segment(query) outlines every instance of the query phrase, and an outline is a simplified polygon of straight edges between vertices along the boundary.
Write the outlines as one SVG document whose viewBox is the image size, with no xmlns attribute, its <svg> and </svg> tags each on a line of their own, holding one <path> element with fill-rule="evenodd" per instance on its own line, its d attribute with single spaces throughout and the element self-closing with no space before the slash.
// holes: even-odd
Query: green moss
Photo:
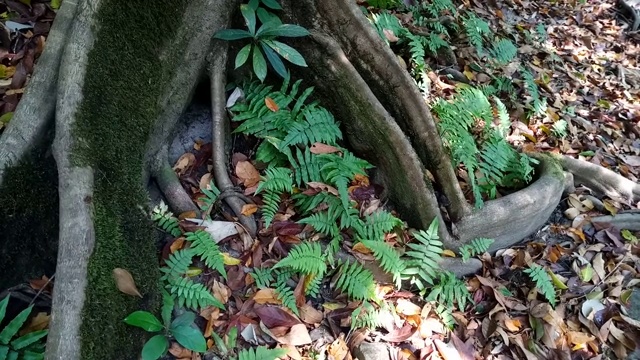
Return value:
<svg viewBox="0 0 640 360">
<path fill-rule="evenodd" d="M 89 54 L 83 93 L 84 98 L 78 113 L 74 137 L 84 140 L 74 150 L 73 159 L 75 163 L 90 165 L 95 169 L 94 195 L 96 246 L 89 262 L 88 275 L 89 280 L 82 327 L 82 359 L 112 359 L 137 358 L 142 344 L 142 334 L 124 324 L 122 320 L 132 311 L 145 308 L 155 310 L 158 304 L 158 262 L 152 226 L 141 208 L 145 208 L 147 196 L 143 183 L 143 166 L 146 142 L 152 126 L 159 114 L 159 97 L 164 93 L 175 67 L 172 59 L 162 60 L 159 54 L 180 24 L 187 0 L 158 0 L 151 2 L 140 0 L 105 0 L 97 15 L 99 22 L 95 45 Z M 111 271 L 116 267 L 125 268 L 131 272 L 144 299 L 140 299 L 120 293 L 116 288 Z"/>
<path fill-rule="evenodd" d="M 54 159 L 43 152 L 49 146 L 48 142 L 42 149 L 34 152 L 15 166 L 7 169 L 5 180 L 0 188 L 0 260 L 0 289 L 16 285 L 21 282 L 33 278 L 38 278 L 46 274 L 51 276 L 55 269 L 57 253 L 58 225 L 58 209 L 57 174 Z"/>
</svg>

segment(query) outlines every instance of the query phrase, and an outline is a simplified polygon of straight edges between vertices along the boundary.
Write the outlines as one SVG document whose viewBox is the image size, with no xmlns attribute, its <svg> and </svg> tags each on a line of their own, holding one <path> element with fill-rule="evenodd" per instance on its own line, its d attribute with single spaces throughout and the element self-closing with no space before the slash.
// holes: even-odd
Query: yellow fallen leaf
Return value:
<svg viewBox="0 0 640 360">
<path fill-rule="evenodd" d="M 340 309 L 345 307 L 345 305 L 344 304 L 336 303 L 324 303 L 322 304 L 323 308 L 324 308 L 331 311 L 334 310 Z"/>
<path fill-rule="evenodd" d="M 201 274 L 203 270 L 202 269 L 197 267 L 192 266 L 187 269 L 186 275 L 190 277 L 196 276 Z"/>
<path fill-rule="evenodd" d="M 282 302 L 278 299 L 276 289 L 269 288 L 265 288 L 260 290 L 254 294 L 253 299 L 257 304 L 273 304 L 278 305 Z"/>
<path fill-rule="evenodd" d="M 241 260 L 233 257 L 231 256 L 227 253 L 222 253 L 224 265 L 232 266 L 237 265 L 241 263 Z"/>
<path fill-rule="evenodd" d="M 552 272 L 548 270 L 547 272 L 548 274 L 551 278 L 553 284 L 556 288 L 560 290 L 564 290 L 568 289 L 567 285 L 564 284 L 557 275 Z"/>
<path fill-rule="evenodd" d="M 253 214 L 258 211 L 258 206 L 255 204 L 244 204 L 241 211 L 242 215 L 249 216 Z"/>
<path fill-rule="evenodd" d="M 353 251 L 358 252 L 364 254 L 370 254 L 372 253 L 370 249 L 366 247 L 363 243 L 359 242 L 360 243 L 355 244 L 352 248 Z"/>
<path fill-rule="evenodd" d="M 456 255 L 452 250 L 446 249 L 442 251 L 442 255 L 448 257 L 456 257 Z"/>
<path fill-rule="evenodd" d="M 118 290 L 128 295 L 142 297 L 136 286 L 133 278 L 130 272 L 124 269 L 120 268 L 113 268 L 113 276 L 117 286 Z"/>
</svg>

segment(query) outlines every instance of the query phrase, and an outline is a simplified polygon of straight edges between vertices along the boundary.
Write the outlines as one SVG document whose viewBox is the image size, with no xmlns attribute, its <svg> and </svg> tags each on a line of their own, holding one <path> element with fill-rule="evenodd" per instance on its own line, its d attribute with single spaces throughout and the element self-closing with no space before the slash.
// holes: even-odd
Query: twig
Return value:
<svg viewBox="0 0 640 360">
<path fill-rule="evenodd" d="M 55 272 L 39 290 L 36 294 L 31 301 L 28 306 L 31 306 L 44 290 L 51 282 L 55 277 Z"/>
</svg>

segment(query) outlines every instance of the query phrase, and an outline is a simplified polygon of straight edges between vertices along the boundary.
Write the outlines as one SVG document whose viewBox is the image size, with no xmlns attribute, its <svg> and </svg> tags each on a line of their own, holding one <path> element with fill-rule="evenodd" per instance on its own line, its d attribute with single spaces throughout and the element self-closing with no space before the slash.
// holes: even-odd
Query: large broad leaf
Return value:
<svg viewBox="0 0 640 360">
<path fill-rule="evenodd" d="M 161 316 L 165 327 L 170 327 L 172 313 L 175 303 L 173 298 L 167 291 L 163 289 L 162 291 L 163 299 L 163 304 L 161 310 Z"/>
<path fill-rule="evenodd" d="M 206 352 L 206 341 L 203 335 L 199 329 L 194 328 L 190 326 L 179 326 L 181 327 L 172 328 L 171 333 L 175 338 L 178 343 L 187 349 L 198 352 Z"/>
<path fill-rule="evenodd" d="M 0 345 L 0 360 L 5 360 L 9 352 L 9 348 L 8 346 Z"/>
<path fill-rule="evenodd" d="M 4 318 L 5 314 L 8 302 L 9 302 L 10 296 L 6 296 L 1 302 L 0 300 L 0 321 L 1 323 Z"/>
<path fill-rule="evenodd" d="M 288 61 L 298 66 L 307 67 L 306 62 L 300 53 L 296 50 L 290 46 L 278 41 L 274 40 L 263 41 L 274 50 L 281 56 Z"/>
<path fill-rule="evenodd" d="M 282 22 L 278 16 L 277 15 L 270 12 L 263 8 L 258 8 L 256 12 L 259 20 L 264 25 L 260 27 L 262 28 L 267 24 L 269 24 L 266 28 L 261 31 L 263 31 L 268 29 L 269 28 L 275 27 L 282 24 Z"/>
<path fill-rule="evenodd" d="M 282 9 L 278 2 L 275 0 L 262 0 L 262 3 L 266 6 L 270 8 L 275 10 L 279 10 Z"/>
<path fill-rule="evenodd" d="M 155 335 L 147 341 L 142 350 L 142 360 L 155 360 L 159 358 L 165 354 L 169 347 L 169 343 L 167 339 L 164 335 Z"/>
<path fill-rule="evenodd" d="M 245 20 L 247 26 L 251 34 L 255 34 L 256 24 L 256 15 L 255 10 L 248 5 L 244 4 L 240 6 L 241 12 Z"/>
<path fill-rule="evenodd" d="M 24 323 L 28 317 L 31 312 L 33 305 L 32 305 L 22 311 L 12 320 L 6 326 L 0 333 L 0 344 L 8 344 L 12 337 L 17 333 Z"/>
<path fill-rule="evenodd" d="M 36 342 L 48 334 L 48 330 L 38 330 L 40 331 L 35 331 L 24 335 L 12 341 L 11 345 L 13 349 L 18 350 L 28 346 Z"/>
<path fill-rule="evenodd" d="M 253 68 L 256 75 L 260 80 L 260 81 L 264 81 L 266 77 L 267 71 L 267 66 L 266 61 L 261 51 L 256 47 L 253 52 Z"/>
<path fill-rule="evenodd" d="M 276 52 L 268 46 L 262 42 L 259 42 L 267 58 L 274 69 L 282 78 L 286 78 L 287 74 L 286 68 L 284 64 Z"/>
<path fill-rule="evenodd" d="M 252 46 L 252 44 L 248 44 L 242 48 L 238 53 L 235 60 L 235 67 L 236 69 L 243 65 L 247 60 L 250 54 Z"/>
<path fill-rule="evenodd" d="M 163 326 L 161 322 L 152 314 L 146 311 L 135 311 L 125 318 L 124 322 L 130 325 L 142 328 L 143 329 L 148 332 L 154 332 L 162 330 Z"/>
<path fill-rule="evenodd" d="M 278 37 L 276 36 L 289 37 L 300 37 L 307 36 L 310 34 L 308 30 L 303 27 L 297 25 L 289 24 L 282 24 L 277 26 L 264 29 L 261 33 L 255 35 L 263 37 L 271 36 Z"/>
<path fill-rule="evenodd" d="M 178 328 L 178 327 L 191 325 L 194 322 L 196 317 L 195 313 L 191 312 L 186 312 L 175 318 L 171 324 L 170 329 Z"/>
<path fill-rule="evenodd" d="M 247 38 L 252 38 L 253 36 L 252 34 L 245 30 L 237 29 L 225 29 L 218 31 L 214 36 L 214 38 L 218 39 L 227 40 L 227 41 L 231 40 L 235 40 Z"/>
<path fill-rule="evenodd" d="M 27 350 L 22 355 L 22 356 L 21 360 L 43 360 L 44 358 L 44 353 L 35 352 Z"/>
</svg>

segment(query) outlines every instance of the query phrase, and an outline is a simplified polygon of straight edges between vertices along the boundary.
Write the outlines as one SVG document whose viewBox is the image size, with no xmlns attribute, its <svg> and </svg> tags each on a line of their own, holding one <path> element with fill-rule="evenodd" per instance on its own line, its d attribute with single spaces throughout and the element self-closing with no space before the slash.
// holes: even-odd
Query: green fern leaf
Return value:
<svg viewBox="0 0 640 360">
<path fill-rule="evenodd" d="M 168 208 L 168 207 L 162 200 L 152 211 L 151 219 L 164 231 L 170 234 L 175 237 L 182 235 L 182 231 L 179 227 L 179 221 Z"/>
<path fill-rule="evenodd" d="M 272 222 L 275 216 L 279 209 L 280 199 L 280 194 L 281 193 L 269 190 L 264 192 L 263 199 L 263 205 L 261 209 L 266 228 L 268 228 Z"/>
<path fill-rule="evenodd" d="M 397 286 L 400 286 L 401 279 L 401 275 L 405 269 L 406 265 L 404 261 L 401 259 L 399 254 L 392 246 L 385 242 L 381 241 L 361 240 L 364 245 L 373 252 L 374 257 L 378 260 L 382 269 L 386 272 L 393 275 L 395 281 Z"/>
<path fill-rule="evenodd" d="M 197 230 L 193 232 L 186 233 L 186 240 L 191 241 L 191 248 L 195 254 L 199 256 L 209 268 L 216 270 L 226 279 L 226 272 L 224 266 L 224 259 L 215 241 L 208 232 L 201 230 Z"/>
<path fill-rule="evenodd" d="M 265 170 L 265 176 L 261 176 L 261 182 L 259 183 L 255 193 L 257 194 L 264 190 L 280 193 L 286 192 L 291 193 L 293 190 L 293 185 L 291 176 L 292 174 L 290 169 L 279 167 L 270 167 Z"/>
<path fill-rule="evenodd" d="M 369 300 L 374 298 L 375 294 L 375 284 L 373 274 L 356 262 L 345 262 L 343 263 L 339 263 L 340 267 L 335 286 L 339 290 L 347 295 L 351 300 Z"/>
<path fill-rule="evenodd" d="M 304 274 L 324 274 L 326 271 L 325 257 L 324 257 L 319 243 L 315 242 L 304 242 L 291 249 L 291 250 L 287 256 L 279 261 L 272 269 L 275 269 L 288 267 Z"/>
<path fill-rule="evenodd" d="M 552 306 L 555 306 L 556 302 L 556 294 L 554 286 L 548 274 L 544 268 L 540 266 L 535 264 L 531 264 L 529 269 L 523 271 L 528 274 L 532 280 L 535 282 L 537 290 L 543 295 Z"/>
<path fill-rule="evenodd" d="M 498 66 L 503 66 L 509 63 L 514 60 L 517 55 L 517 49 L 515 45 L 510 40 L 506 39 L 500 39 L 494 44 L 492 49 L 490 50 L 489 54 L 494 60 Z"/>
<path fill-rule="evenodd" d="M 166 287 L 177 302 L 180 307 L 186 306 L 188 308 L 198 311 L 199 308 L 203 308 L 212 305 L 224 310 L 224 305 L 211 294 L 203 285 L 188 278 L 169 278 Z"/>
<path fill-rule="evenodd" d="M 209 189 L 205 188 L 201 188 L 202 193 L 206 196 L 197 199 L 203 203 L 201 208 L 204 212 L 209 213 L 217 201 L 220 194 L 220 190 L 216 187 L 214 182 L 212 179 L 208 185 Z"/>
<path fill-rule="evenodd" d="M 456 303 L 459 310 L 464 311 L 468 302 L 472 301 L 471 296 L 464 282 L 459 279 L 452 273 L 448 271 L 440 272 L 439 283 L 434 286 L 430 291 L 426 299 L 428 301 L 435 301 L 444 305 L 448 308 L 453 308 Z"/>
<path fill-rule="evenodd" d="M 169 256 L 169 257 L 165 262 L 166 266 L 159 269 L 164 274 L 161 279 L 164 280 L 168 280 L 173 278 L 177 278 L 181 277 L 186 274 L 188 269 L 192 262 L 192 259 L 195 254 L 192 249 L 183 249 L 177 251 Z"/>
<path fill-rule="evenodd" d="M 473 239 L 470 243 L 463 246 L 459 250 L 459 252 L 462 257 L 463 262 L 467 261 L 472 257 L 483 253 L 487 251 L 492 244 L 494 243 L 495 239 L 483 238 L 476 238 L 478 239 Z"/>
<path fill-rule="evenodd" d="M 441 257 L 443 243 L 439 240 L 437 219 L 434 219 L 427 231 L 418 231 L 413 234 L 415 239 L 419 242 L 418 244 L 408 243 L 407 246 L 411 249 L 404 254 L 409 257 L 403 276 L 403 278 L 411 280 L 411 283 L 415 284 L 421 292 L 426 292 L 427 285 L 433 285 L 440 268 L 438 263 Z"/>
<path fill-rule="evenodd" d="M 447 307 L 443 304 L 439 304 L 436 308 L 435 310 L 442 322 L 448 329 L 452 330 L 456 324 L 456 321 L 452 313 L 452 309 Z"/>
<path fill-rule="evenodd" d="M 385 234 L 391 231 L 395 228 L 402 226 L 403 222 L 388 212 L 383 210 L 379 210 L 369 215 L 365 216 L 365 220 L 361 227 L 357 227 L 356 230 L 358 235 L 361 239 L 365 239 L 379 241 L 383 240 Z"/>
<path fill-rule="evenodd" d="M 292 125 L 283 141 L 281 146 L 297 145 L 298 144 L 309 146 L 314 143 L 319 142 L 331 145 L 335 145 L 337 140 L 341 139 L 342 135 L 338 124 L 330 113 L 326 109 L 319 107 L 307 107 L 303 112 L 305 121 L 297 122 Z"/>
<path fill-rule="evenodd" d="M 238 360 L 274 360 L 278 358 L 283 358 L 287 354 L 287 350 L 282 348 L 276 349 L 269 349 L 264 346 L 259 346 L 255 348 L 243 349 L 238 354 Z"/>
<path fill-rule="evenodd" d="M 259 289 L 269 288 L 274 280 L 273 273 L 271 268 L 262 269 L 258 268 L 254 268 L 250 274 L 255 281 L 256 285 Z"/>
<path fill-rule="evenodd" d="M 326 211 L 313 214 L 306 218 L 299 220 L 298 223 L 311 225 L 315 230 L 326 235 L 334 237 L 338 235 L 340 231 L 337 224 L 335 219 Z"/>
<path fill-rule="evenodd" d="M 296 297 L 293 290 L 286 283 L 286 281 L 283 281 L 276 284 L 276 291 L 278 299 L 282 302 L 282 305 L 289 309 L 295 314 L 299 316 L 299 311 L 296 304 Z"/>
</svg>

